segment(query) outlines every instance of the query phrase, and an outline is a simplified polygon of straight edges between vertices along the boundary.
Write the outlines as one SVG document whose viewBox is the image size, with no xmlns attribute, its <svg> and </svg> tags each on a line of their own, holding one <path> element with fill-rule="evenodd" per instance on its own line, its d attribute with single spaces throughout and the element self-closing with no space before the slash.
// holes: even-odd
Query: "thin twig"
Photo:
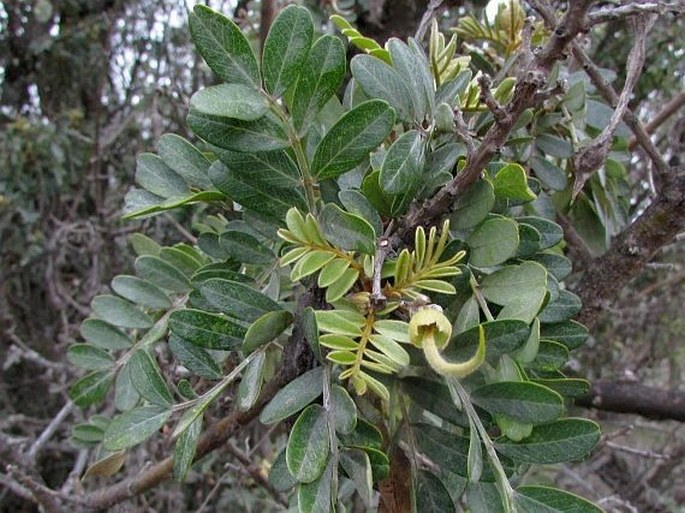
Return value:
<svg viewBox="0 0 685 513">
<path fill-rule="evenodd" d="M 623 19 L 634 16 L 638 16 L 651 13 L 663 15 L 670 13 L 676 15 L 685 11 L 683 4 L 665 2 L 661 1 L 655 2 L 634 2 L 614 7 L 606 7 L 593 12 L 588 15 L 588 28 L 598 24 L 610 22 Z"/>
<path fill-rule="evenodd" d="M 685 105 L 685 91 L 682 91 L 667 102 L 657 114 L 643 127 L 646 134 L 651 134 L 682 107 Z M 629 141 L 628 148 L 632 152 L 640 142 L 634 134 Z"/>
<path fill-rule="evenodd" d="M 428 27 L 432 20 L 437 14 L 444 0 L 430 0 L 418 27 L 414 37 L 419 43 L 424 37 Z"/>
<path fill-rule="evenodd" d="M 42 448 L 52 437 L 56 431 L 66 418 L 70 414 L 74 407 L 74 404 L 70 399 L 52 420 L 30 448 L 27 454 L 27 457 L 30 462 L 34 462 L 38 453 Z"/>
<path fill-rule="evenodd" d="M 574 197 L 580 192 L 586 183 L 606 159 L 611 147 L 615 131 L 626 112 L 633 89 L 641 73 L 645 59 L 646 37 L 655 20 L 654 16 L 647 19 L 641 17 L 636 19 L 634 25 L 635 41 L 628 58 L 627 65 L 627 73 L 624 86 L 609 121 L 600 134 L 588 144 L 581 148 L 572 159 L 575 169 L 575 181 L 573 185 L 573 193 Z"/>
<path fill-rule="evenodd" d="M 274 487 L 262 473 L 260 469 L 256 467 L 250 457 L 244 453 L 233 444 L 229 442 L 226 446 L 227 452 L 236 458 L 242 465 L 251 477 L 262 487 L 280 504 L 284 506 L 288 506 L 288 502 L 284 496 L 277 490 Z"/>
</svg>

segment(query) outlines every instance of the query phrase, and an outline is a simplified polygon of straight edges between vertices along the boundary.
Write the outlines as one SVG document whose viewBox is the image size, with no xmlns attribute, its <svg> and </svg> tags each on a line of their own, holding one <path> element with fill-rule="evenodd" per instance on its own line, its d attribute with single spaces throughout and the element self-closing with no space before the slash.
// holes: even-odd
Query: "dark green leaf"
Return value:
<svg viewBox="0 0 685 513">
<path fill-rule="evenodd" d="M 200 290 L 202 295 L 213 307 L 230 316 L 248 322 L 253 322 L 266 313 L 272 311 L 282 310 L 280 305 L 255 289 L 243 283 L 220 279 L 212 279 L 205 281 Z"/>
<path fill-rule="evenodd" d="M 91 304 L 93 312 L 101 319 L 113 325 L 125 328 L 143 329 L 151 327 L 153 323 L 152 318 L 140 310 L 133 304 L 123 299 L 109 295 L 99 295 L 94 298 Z"/>
<path fill-rule="evenodd" d="M 407 86 L 410 96 L 412 108 L 412 119 L 420 124 L 431 109 L 434 95 L 433 84 L 433 79 L 429 69 L 427 60 L 422 50 L 417 45 L 411 48 L 402 41 L 396 38 L 390 38 L 386 44 L 392 58 L 393 67 Z"/>
<path fill-rule="evenodd" d="M 248 264 L 262 265 L 273 264 L 275 260 L 275 256 L 271 250 L 251 234 L 241 231 L 233 230 L 229 230 L 222 233 L 220 236 L 219 242 L 229 255 L 237 261 Z"/>
<path fill-rule="evenodd" d="M 136 177 L 136 182 L 142 187 L 154 194 L 163 198 L 173 198 L 187 196 L 190 192 L 185 180 L 164 163 L 161 158 L 153 154 L 148 153 L 144 153 L 137 156 Z"/>
<path fill-rule="evenodd" d="M 344 446 L 358 448 L 366 450 L 369 449 L 373 449 L 380 450 L 382 446 L 382 436 L 379 430 L 374 426 L 368 422 L 362 419 L 359 419 L 354 431 L 349 434 L 341 434 L 340 439 Z"/>
<path fill-rule="evenodd" d="M 146 406 L 142 406 L 116 416 L 109 425 L 105 432 L 104 441 L 104 445 L 107 450 L 114 451 L 128 448 L 136 445 L 146 440 L 156 433 L 165 423 L 171 415 L 171 411 L 167 408 L 156 405 L 150 405 Z"/>
<path fill-rule="evenodd" d="M 198 417 L 179 437 L 174 448 L 174 466 L 173 471 L 174 479 L 181 482 L 184 481 L 194 459 L 198 442 L 201 434 L 203 421 L 202 417 Z"/>
<path fill-rule="evenodd" d="M 321 476 L 313 482 L 300 484 L 297 495 L 298 503 L 298 511 L 301 513 L 329 513 L 333 511 L 332 504 L 334 499 L 332 490 L 333 474 L 333 462 L 330 460 Z"/>
<path fill-rule="evenodd" d="M 115 361 L 110 353 L 98 347 L 87 344 L 72 344 L 67 351 L 67 358 L 69 362 L 76 366 L 86 370 L 104 370 L 113 367 Z"/>
<path fill-rule="evenodd" d="M 578 322 L 572 320 L 559 323 L 542 325 L 541 334 L 542 338 L 552 340 L 565 345 L 570 351 L 584 344 L 589 335 L 587 328 Z"/>
<path fill-rule="evenodd" d="M 293 476 L 288 469 L 285 457 L 286 451 L 284 448 L 278 455 L 272 465 L 269 474 L 269 481 L 277 491 L 284 492 L 289 490 L 299 483 Z"/>
<path fill-rule="evenodd" d="M 574 494 L 561 490 L 549 487 L 541 486 L 522 486 L 517 489 L 516 505 L 524 513 L 601 513 L 604 511 L 587 500 Z"/>
<path fill-rule="evenodd" d="M 607 126 L 614 111 L 614 109 L 608 105 L 591 99 L 588 99 L 586 103 L 587 109 L 587 114 L 585 119 L 588 126 L 590 126 L 598 130 L 602 130 Z M 614 136 L 621 137 L 626 137 L 630 135 L 630 130 L 622 121 L 618 126 Z"/>
<path fill-rule="evenodd" d="M 311 122 L 339 87 L 345 73 L 346 63 L 344 46 L 337 37 L 330 35 L 324 35 L 315 42 L 310 51 L 299 77 L 293 98 L 291 111 L 295 128 L 301 133 L 307 131 Z"/>
<path fill-rule="evenodd" d="M 286 461 L 291 474 L 301 483 L 311 483 L 322 475 L 329 457 L 329 443 L 327 418 L 325 410 L 319 405 L 314 404 L 309 406 L 301 413 L 290 432 L 286 452 Z"/>
<path fill-rule="evenodd" d="M 332 127 L 318 146 L 313 159 L 312 168 L 312 174 L 322 180 L 334 178 L 351 169 L 368 157 L 369 153 L 383 142 L 392 130 L 395 118 L 394 111 L 386 102 L 379 100 L 371 100 L 359 105 L 354 109 L 347 113 Z"/>
<path fill-rule="evenodd" d="M 435 103 L 437 104 L 445 102 L 454 107 L 457 105 L 458 99 L 465 91 L 471 81 L 472 72 L 468 69 L 462 71 L 453 79 L 440 85 L 440 86 L 437 92 Z"/>
<path fill-rule="evenodd" d="M 169 247 L 162 248 L 159 255 L 161 259 L 170 264 L 180 271 L 186 276 L 189 276 L 196 272 L 203 264 L 203 260 L 198 253 L 188 251 L 187 247 L 181 246 Z"/>
<path fill-rule="evenodd" d="M 539 344 L 538 352 L 535 359 L 531 363 L 527 365 L 527 368 L 548 372 L 557 370 L 567 362 L 569 357 L 569 350 L 562 344 L 554 341 L 546 340 L 541 340 Z"/>
<path fill-rule="evenodd" d="M 510 353 L 520 348 L 526 341 L 530 334 L 530 328 L 527 321 L 513 319 L 501 319 L 481 324 L 485 333 L 487 358 L 491 359 L 502 354 Z M 444 356 L 458 360 L 462 360 L 471 356 L 476 352 L 479 340 L 479 327 L 475 326 L 464 332 L 456 335 L 444 351 Z"/>
<path fill-rule="evenodd" d="M 520 258 L 527 257 L 535 253 L 540 249 L 541 235 L 533 226 L 522 223 L 517 223 L 519 232 L 519 244 L 515 255 Z"/>
<path fill-rule="evenodd" d="M 413 401 L 422 408 L 453 424 L 463 427 L 469 427 L 468 419 L 465 414 L 457 409 L 446 386 L 440 383 L 417 377 L 406 378 L 401 381 L 403 389 L 411 399 Z"/>
<path fill-rule="evenodd" d="M 189 17 L 189 23 L 191 35 L 197 49 L 214 73 L 225 82 L 232 83 L 238 83 L 258 88 L 260 83 L 257 61 L 248 40 L 242 33 L 239 27 L 229 19 L 217 12 L 203 5 L 196 5 Z"/>
<path fill-rule="evenodd" d="M 308 55 L 312 40 L 314 29 L 312 19 L 306 8 L 292 5 L 282 10 L 273 23 L 264 43 L 262 59 L 262 67 L 265 89 L 274 96 L 278 97 L 296 81 Z"/>
<path fill-rule="evenodd" d="M 76 381 L 71 387 L 69 391 L 69 397 L 76 405 L 82 408 L 101 402 L 105 397 L 107 393 L 114 381 L 114 375 L 112 371 L 95 371 L 88 374 Z"/>
<path fill-rule="evenodd" d="M 114 402 L 115 407 L 120 411 L 128 411 L 137 406 L 140 400 L 140 395 L 137 390 L 132 381 L 130 369 L 131 369 L 131 360 L 129 359 L 120 370 L 116 376 Z"/>
<path fill-rule="evenodd" d="M 458 229 L 465 229 L 473 227 L 477 225 L 487 217 L 495 202 L 495 196 L 493 186 L 486 180 L 480 180 L 469 187 L 458 198 L 455 204 L 455 211 L 451 218 L 453 226 Z"/>
<path fill-rule="evenodd" d="M 558 419 L 564 412 L 563 398 L 557 393 L 539 384 L 528 382 L 510 382 L 504 381 L 489 384 L 477 389 L 470 394 L 473 402 L 494 415 L 504 415 L 516 421 L 534 424 L 547 423 Z"/>
<path fill-rule="evenodd" d="M 241 326 L 235 324 L 225 317 L 199 310 L 187 309 L 174 312 L 169 317 L 169 327 L 172 333 L 200 347 L 218 350 L 230 350 L 241 344 L 246 330 Z"/>
<path fill-rule="evenodd" d="M 467 242 L 470 249 L 469 264 L 478 267 L 491 267 L 499 264 L 514 256 L 519 243 L 518 228 L 515 222 L 510 219 L 504 218 L 494 218 L 486 221 L 477 228 L 469 238 Z"/>
<path fill-rule="evenodd" d="M 532 256 L 531 259 L 540 263 L 544 266 L 551 275 L 559 281 L 563 280 L 572 272 L 572 265 L 570 260 L 564 256 L 552 253 L 542 252 Z"/>
<path fill-rule="evenodd" d="M 528 463 L 558 463 L 580 459 L 589 453 L 596 445 L 600 438 L 600 428 L 596 423 L 586 419 L 571 418 L 561 420 L 548 424 L 534 427 L 531 435 L 521 442 L 513 442 L 505 439 L 496 443 L 497 451 L 517 461 Z"/>
<path fill-rule="evenodd" d="M 580 312 L 582 305 L 580 298 L 571 292 L 566 290 L 560 290 L 557 298 L 546 305 L 539 315 L 541 322 L 549 324 L 554 323 L 560 323 L 567 320 L 576 315 Z"/>
<path fill-rule="evenodd" d="M 401 135 L 390 147 L 385 155 L 380 172 L 379 181 L 382 188 L 387 194 L 398 194 L 415 190 L 421 177 L 424 160 L 424 141 L 420 133 L 415 130 L 411 130 Z"/>
<path fill-rule="evenodd" d="M 230 118 L 245 121 L 254 121 L 264 116 L 269 111 L 269 105 L 265 97 L 255 89 L 241 84 L 220 84 L 202 89 L 193 94 L 190 100 L 190 108 L 198 113 L 221 118 Z"/>
<path fill-rule="evenodd" d="M 539 150 L 546 154 L 557 158 L 564 159 L 572 157 L 574 153 L 573 145 L 569 142 L 559 137 L 548 134 L 541 134 L 536 137 L 536 145 Z"/>
<path fill-rule="evenodd" d="M 357 407 L 350 395 L 343 387 L 333 384 L 330 390 L 330 402 L 335 430 L 343 434 L 349 434 L 355 429 L 357 422 Z"/>
<path fill-rule="evenodd" d="M 302 211 L 308 211 L 307 204 L 302 189 L 292 182 L 289 187 L 275 187 L 267 182 L 257 179 L 249 174 L 244 174 L 227 167 L 222 162 L 215 162 L 210 169 L 210 177 L 215 186 L 237 203 L 245 207 L 277 221 L 282 222 L 288 210 L 293 206 Z"/>
<path fill-rule="evenodd" d="M 547 290 L 547 273 L 543 266 L 535 262 L 527 261 L 517 266 L 507 266 L 484 278 L 481 285 L 483 294 L 487 300 L 503 306 L 498 316 L 501 319 L 521 319 L 530 324 L 542 306 Z"/>
<path fill-rule="evenodd" d="M 533 226 L 541 235 L 541 249 L 545 249 L 553 246 L 560 242 L 563 238 L 563 229 L 557 223 L 540 217 L 529 216 L 516 219 L 520 223 L 524 223 Z"/>
<path fill-rule="evenodd" d="M 343 449 L 340 453 L 340 463 L 345 472 L 352 482 L 355 488 L 365 505 L 370 506 L 373 495 L 373 491 L 372 470 L 368 454 L 362 450 L 354 449 Z"/>
<path fill-rule="evenodd" d="M 224 150 L 216 149 L 219 159 L 232 171 L 247 179 L 262 191 L 273 194 L 273 188 L 284 188 L 301 187 L 300 173 L 297 166 L 287 151 L 283 150 L 266 152 L 242 153 Z M 230 189 L 221 186 L 222 182 L 220 174 L 214 173 L 216 187 L 230 195 Z"/>
<path fill-rule="evenodd" d="M 273 424 L 282 420 L 298 412 L 322 394 L 323 367 L 318 367 L 300 376 L 283 387 L 264 408 L 260 416 L 260 421 L 264 424 Z"/>
<path fill-rule="evenodd" d="M 156 308 L 167 308 L 171 305 L 171 301 L 164 291 L 154 285 L 134 276 L 121 275 L 116 277 L 112 281 L 112 289 L 118 294 L 126 299 L 145 307 Z"/>
<path fill-rule="evenodd" d="M 287 135 L 282 125 L 275 116 L 268 114 L 253 121 L 245 121 L 206 114 L 192 109 L 187 116 L 187 123 L 196 135 L 213 145 L 227 150 L 239 152 L 270 151 L 282 149 L 289 146 Z"/>
<path fill-rule="evenodd" d="M 534 172 L 536 177 L 546 186 L 556 191 L 564 191 L 568 185 L 568 182 L 566 172 L 559 167 L 542 156 L 533 156 L 530 162 L 530 165 Z"/>
<path fill-rule="evenodd" d="M 472 513 L 505 513 L 500 493 L 497 487 L 494 483 L 482 482 L 477 483 L 470 483 L 466 489 L 466 496 L 469 508 Z"/>
<path fill-rule="evenodd" d="M 423 513 L 442 513 L 455 511 L 455 505 L 441 480 L 430 472 L 424 471 L 419 471 L 416 478 L 416 482 L 414 486 L 414 495 L 416 508 L 415 511 Z"/>
<path fill-rule="evenodd" d="M 368 55 L 357 55 L 351 60 L 350 67 L 353 77 L 369 97 L 384 100 L 396 110 L 398 118 L 405 121 L 412 121 L 412 99 L 406 83 L 401 76 L 394 68 L 378 58 Z"/>
<path fill-rule="evenodd" d="M 102 441 L 104 434 L 104 430 L 97 426 L 90 424 L 81 424 L 74 426 L 72 432 L 72 437 L 77 440 L 81 442 L 92 443 L 97 443 Z"/>
<path fill-rule="evenodd" d="M 190 291 L 189 280 L 179 269 L 158 257 L 154 256 L 145 255 L 137 258 L 134 265 L 137 274 L 143 279 L 163 289 L 178 293 L 182 293 Z"/>
<path fill-rule="evenodd" d="M 583 379 L 572 378 L 566 379 L 535 379 L 534 382 L 541 384 L 555 391 L 564 397 L 573 399 L 588 395 L 590 388 L 590 383 Z"/>
<path fill-rule="evenodd" d="M 325 205 L 320 214 L 320 222 L 322 231 L 327 240 L 339 248 L 344 250 L 360 252 L 370 255 L 375 254 L 375 233 L 372 227 L 367 221 L 356 215 L 344 211 L 336 205 L 330 203 Z"/>
<path fill-rule="evenodd" d="M 380 236 L 383 232 L 383 227 L 381 218 L 378 212 L 364 195 L 360 191 L 349 189 L 340 191 L 338 194 L 339 199 L 347 211 L 360 217 L 368 222 L 373 228 L 376 236 Z"/>
<path fill-rule="evenodd" d="M 144 350 L 140 349 L 134 352 L 131 358 L 131 367 L 130 371 L 133 384 L 140 395 L 149 402 L 156 405 L 170 407 L 173 403 L 173 399 L 163 378 L 155 360 Z"/>
<path fill-rule="evenodd" d="M 168 344 L 170 349 L 178 360 L 180 364 L 194 374 L 198 375 L 206 379 L 215 380 L 222 378 L 221 369 L 212 356 L 206 351 L 197 345 L 173 333 Z"/>
<path fill-rule="evenodd" d="M 211 189 L 212 185 L 208 176 L 208 170 L 210 166 L 209 160 L 193 145 L 182 137 L 175 134 L 165 134 L 159 139 L 158 146 L 158 153 L 166 165 L 185 179 L 189 186 L 204 190 Z"/>
<path fill-rule="evenodd" d="M 239 410 L 246 411 L 254 406 L 259 397 L 262 387 L 265 369 L 266 359 L 266 353 L 262 352 L 255 357 L 248 365 L 245 369 L 239 387 L 237 397 Z"/>
<path fill-rule="evenodd" d="M 243 350 L 248 353 L 267 343 L 271 342 L 287 329 L 293 323 L 293 315 L 289 312 L 282 309 L 277 311 L 267 312 L 253 322 L 246 332 L 243 344 Z"/>
</svg>

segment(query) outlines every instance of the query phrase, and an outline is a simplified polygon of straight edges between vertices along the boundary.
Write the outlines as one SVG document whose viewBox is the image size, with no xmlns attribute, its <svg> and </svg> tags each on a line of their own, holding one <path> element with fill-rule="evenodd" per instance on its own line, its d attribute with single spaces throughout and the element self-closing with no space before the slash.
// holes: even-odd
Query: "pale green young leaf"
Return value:
<svg viewBox="0 0 685 513">
<path fill-rule="evenodd" d="M 409 343 L 409 324 L 403 321 L 388 319 L 382 319 L 384 320 L 379 320 L 374 323 L 374 331 L 385 337 L 389 338 L 389 339 L 404 343 Z"/>
<path fill-rule="evenodd" d="M 319 336 L 319 344 L 330 349 L 339 350 L 355 351 L 360 344 L 347 336 L 331 333 L 330 333 Z"/>
<path fill-rule="evenodd" d="M 336 258 L 328 263 L 322 268 L 318 278 L 318 287 L 325 288 L 336 282 L 350 266 L 350 261 L 342 258 Z"/>
<path fill-rule="evenodd" d="M 316 318 L 319 330 L 325 332 L 350 336 L 356 338 L 362 335 L 362 328 L 365 324 L 366 320 L 364 316 L 357 312 L 342 310 L 327 310 L 323 311 L 316 311 Z"/>
<path fill-rule="evenodd" d="M 293 268 L 290 277 L 293 282 L 299 281 L 303 278 L 317 272 L 327 264 L 336 258 L 336 254 L 334 252 L 326 250 L 310 250 L 301 258 Z"/>
<path fill-rule="evenodd" d="M 343 297 L 353 286 L 356 282 L 359 276 L 359 270 L 352 268 L 348 268 L 343 272 L 339 278 L 326 289 L 326 300 L 328 303 L 332 303 Z"/>
<path fill-rule="evenodd" d="M 396 364 L 400 366 L 404 366 L 408 365 L 410 361 L 410 357 L 406 350 L 396 341 L 388 337 L 381 335 L 375 334 L 370 336 L 370 340 L 374 347 L 380 351 Z"/>
</svg>

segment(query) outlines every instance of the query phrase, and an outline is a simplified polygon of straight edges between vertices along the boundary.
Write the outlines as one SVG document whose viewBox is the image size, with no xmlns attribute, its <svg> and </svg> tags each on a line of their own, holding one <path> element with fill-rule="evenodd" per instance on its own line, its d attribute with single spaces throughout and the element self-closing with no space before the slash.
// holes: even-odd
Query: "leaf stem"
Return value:
<svg viewBox="0 0 685 513">
<path fill-rule="evenodd" d="M 451 395 L 455 401 L 459 401 L 462 405 L 464 410 L 475 427 L 484 445 L 490 461 L 494 468 L 502 492 L 503 504 L 505 513 L 515 513 L 517 511 L 514 500 L 515 493 L 509 482 L 508 478 L 496 452 L 494 445 L 473 406 L 468 393 L 463 387 L 457 378 L 446 377 L 446 382 Z"/>
<path fill-rule="evenodd" d="M 491 322 L 495 320 L 480 289 L 480 287 L 472 273 L 469 282 L 473 293 L 481 309 L 486 317 L 487 321 Z"/>
</svg>

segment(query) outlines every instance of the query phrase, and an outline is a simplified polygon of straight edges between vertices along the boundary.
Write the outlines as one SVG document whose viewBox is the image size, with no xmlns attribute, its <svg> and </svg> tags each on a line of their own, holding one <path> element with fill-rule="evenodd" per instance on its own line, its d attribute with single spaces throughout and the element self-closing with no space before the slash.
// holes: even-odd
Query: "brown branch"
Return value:
<svg viewBox="0 0 685 513">
<path fill-rule="evenodd" d="M 637 382 L 624 382 L 601 379 L 593 382 L 589 394 L 576 400 L 575 405 L 606 411 L 635 414 L 654 419 L 667 419 L 685 421 L 685 392 L 674 390 L 665 390 L 653 387 L 645 386 Z"/>
<path fill-rule="evenodd" d="M 625 83 L 609 121 L 600 134 L 581 148 L 573 157 L 573 163 L 575 170 L 575 178 L 573 186 L 573 193 L 574 197 L 582 190 L 585 184 L 606 160 L 611 147 L 615 132 L 621 120 L 627 111 L 629 99 L 641 73 L 645 59 L 646 37 L 655 20 L 654 16 L 647 19 L 640 17 L 635 20 L 634 27 L 635 40 L 627 61 L 627 73 Z"/>
<path fill-rule="evenodd" d="M 431 198 L 421 205 L 414 205 L 400 224 L 401 228 L 392 238 L 392 244 L 395 248 L 403 241 L 410 243 L 417 226 L 430 226 L 450 211 L 457 196 L 478 179 L 485 167 L 505 143 L 509 134 L 524 111 L 535 104 L 536 94 L 545 83 L 554 64 L 565 57 L 567 47 L 578 34 L 585 29 L 586 15 L 592 0 L 579 0 L 570 3 L 567 13 L 554 30 L 546 46 L 533 56 L 525 66 L 518 73 L 516 90 L 510 102 L 503 107 L 505 113 L 498 122 L 494 123 L 487 132 L 481 145 L 469 157 L 466 165 L 462 171 Z"/>
<path fill-rule="evenodd" d="M 277 11 L 276 0 L 261 0 L 260 19 L 260 47 L 263 51 L 265 41 L 272 24 L 276 16 Z"/>
<path fill-rule="evenodd" d="M 646 134 L 651 134 L 682 107 L 685 105 L 685 91 L 682 91 L 664 105 L 662 109 L 656 114 L 648 124 L 643 127 Z M 634 134 L 629 141 L 628 150 L 633 151 L 638 144 L 640 144 L 637 137 Z"/>
<path fill-rule="evenodd" d="M 414 37 L 418 42 L 422 41 L 430 23 L 436 17 L 440 10 L 443 0 L 430 0 L 430 1 L 423 15 Z"/>
<path fill-rule="evenodd" d="M 605 23 L 627 18 L 633 16 L 638 16 L 650 13 L 664 15 L 668 13 L 675 15 L 682 13 L 685 10 L 683 6 L 675 2 L 654 1 L 652 2 L 635 2 L 613 7 L 602 8 L 588 15 L 588 25 L 593 26 L 597 24 Z"/>
<path fill-rule="evenodd" d="M 577 320 L 590 328 L 597 322 L 601 312 L 616 297 L 618 293 L 632 278 L 636 276 L 658 251 L 673 240 L 677 234 L 685 229 L 685 175 L 681 174 L 664 183 L 661 191 L 652 204 L 643 212 L 641 216 L 619 235 L 610 249 L 603 255 L 592 260 L 575 290 L 583 302 L 583 308 Z"/>
</svg>

